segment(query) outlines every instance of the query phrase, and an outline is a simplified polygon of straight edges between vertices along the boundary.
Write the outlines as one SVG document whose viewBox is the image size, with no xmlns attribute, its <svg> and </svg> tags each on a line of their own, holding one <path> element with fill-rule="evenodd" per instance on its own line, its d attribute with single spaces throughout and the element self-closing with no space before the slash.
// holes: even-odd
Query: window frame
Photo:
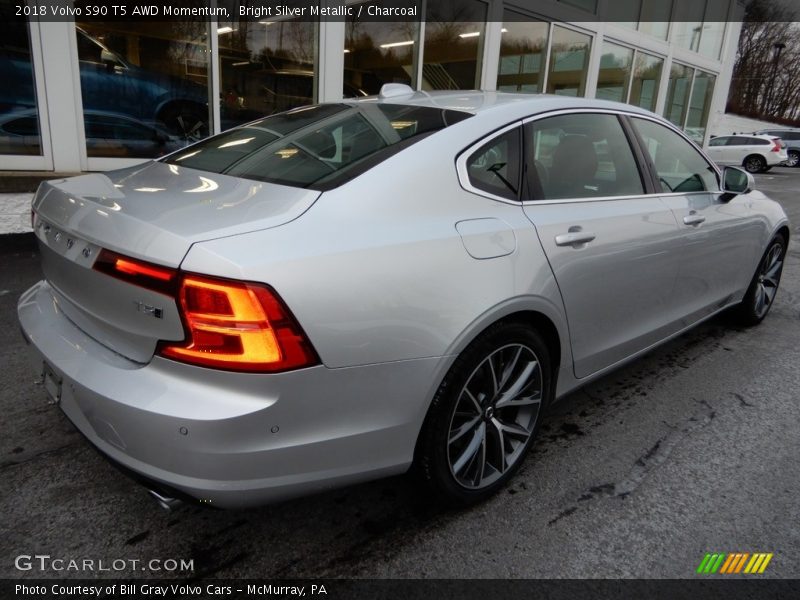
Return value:
<svg viewBox="0 0 800 600">
<path fill-rule="evenodd" d="M 479 190 L 486 194 L 499 198 L 518 203 L 522 197 L 523 193 L 523 187 L 527 183 L 526 174 L 526 163 L 524 153 L 525 146 L 523 138 L 524 132 L 523 127 L 510 127 L 482 144 L 475 150 L 469 153 L 466 158 L 465 164 L 467 177 L 471 187 Z M 517 161 L 516 198 L 501 196 L 477 186 L 469 176 L 469 163 L 473 156 L 486 147 L 491 145 L 495 141 L 513 132 L 517 134 Z"/>
<path fill-rule="evenodd" d="M 721 194 L 722 171 L 687 135 L 666 119 L 639 112 L 604 108 L 571 108 L 546 111 L 518 119 L 481 137 L 461 151 L 456 158 L 456 170 L 459 183 L 464 190 L 489 199 L 513 205 L 529 206 L 547 204 L 561 204 L 635 199 L 648 197 L 683 196 L 699 194 Z M 466 166 L 467 159 L 483 145 L 513 128 L 527 125 L 538 120 L 554 116 L 585 113 L 602 114 L 610 114 L 618 117 L 626 134 L 645 185 L 645 193 L 627 196 L 605 196 L 559 199 L 530 199 L 531 191 L 527 176 L 528 167 L 527 160 L 523 160 L 522 168 L 523 180 L 520 191 L 520 201 L 514 201 L 490 194 L 471 185 Z M 713 170 L 716 175 L 718 188 L 714 190 L 679 192 L 661 191 L 656 172 L 643 141 L 632 123 L 630 118 L 638 118 L 656 123 L 675 133 L 692 147 Z M 525 145 L 524 130 L 521 142 Z M 528 151 L 523 146 L 523 153 Z"/>
<path fill-rule="evenodd" d="M 518 206 L 522 200 L 523 188 L 526 184 L 526 163 L 524 159 L 524 148 L 523 131 L 519 133 L 520 146 L 520 181 L 516 200 L 494 194 L 473 185 L 470 179 L 467 163 L 474 153 L 494 140 L 517 128 L 522 128 L 523 120 L 518 119 L 485 135 L 477 140 L 459 153 L 456 158 L 456 170 L 459 184 L 465 191 L 493 200 Z"/>
</svg>

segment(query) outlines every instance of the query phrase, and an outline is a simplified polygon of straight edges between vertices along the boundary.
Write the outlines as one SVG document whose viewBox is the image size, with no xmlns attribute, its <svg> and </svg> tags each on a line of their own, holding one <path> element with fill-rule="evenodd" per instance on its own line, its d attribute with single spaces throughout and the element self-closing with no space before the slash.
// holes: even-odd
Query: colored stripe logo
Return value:
<svg viewBox="0 0 800 600">
<path fill-rule="evenodd" d="M 759 574 L 764 573 L 773 556 L 773 553 L 748 553 L 737 552 L 735 553 L 706 553 L 701 562 L 697 568 L 696 573 L 701 574 Z"/>
</svg>

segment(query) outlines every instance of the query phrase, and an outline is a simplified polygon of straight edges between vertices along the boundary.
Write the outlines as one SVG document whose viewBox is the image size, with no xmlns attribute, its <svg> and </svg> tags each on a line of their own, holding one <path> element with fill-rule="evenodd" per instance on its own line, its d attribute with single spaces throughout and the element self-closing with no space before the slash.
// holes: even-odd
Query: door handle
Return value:
<svg viewBox="0 0 800 600">
<path fill-rule="evenodd" d="M 694 226 L 700 225 L 702 223 L 707 219 L 704 216 L 695 214 L 688 214 L 690 215 L 684 216 L 683 220 L 684 224 Z"/>
<path fill-rule="evenodd" d="M 578 231 L 574 232 L 571 232 L 555 236 L 555 244 L 558 246 L 574 246 L 576 245 L 590 242 L 594 240 L 596 236 L 594 233 L 582 231 Z"/>
</svg>

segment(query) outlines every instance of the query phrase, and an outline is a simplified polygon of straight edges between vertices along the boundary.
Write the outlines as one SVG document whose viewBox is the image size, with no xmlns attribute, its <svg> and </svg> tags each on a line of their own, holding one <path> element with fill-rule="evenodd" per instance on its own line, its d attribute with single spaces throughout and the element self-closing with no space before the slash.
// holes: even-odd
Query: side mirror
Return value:
<svg viewBox="0 0 800 600">
<path fill-rule="evenodd" d="M 754 179 L 752 175 L 741 169 L 734 167 L 725 167 L 723 171 L 723 178 L 722 191 L 728 194 L 733 195 L 746 194 L 750 192 L 754 189 L 755 185 Z"/>
</svg>

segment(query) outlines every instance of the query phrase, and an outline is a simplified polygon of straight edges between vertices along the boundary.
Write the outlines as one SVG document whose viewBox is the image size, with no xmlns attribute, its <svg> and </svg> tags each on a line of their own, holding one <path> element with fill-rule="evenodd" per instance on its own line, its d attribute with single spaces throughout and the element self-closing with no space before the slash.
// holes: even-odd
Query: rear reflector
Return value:
<svg viewBox="0 0 800 600">
<path fill-rule="evenodd" d="M 138 286 L 169 295 L 174 296 L 177 290 L 178 270 L 130 258 L 105 249 L 103 249 L 93 265 L 93 269 Z"/>
<path fill-rule="evenodd" d="M 319 360 L 310 343 L 290 312 L 272 289 L 262 285 L 189 275 L 182 278 L 179 294 L 180 309 L 187 329 L 187 340 L 180 343 L 162 342 L 159 349 L 160 356 L 200 366 L 250 372 L 276 372 L 300 368 L 318 364 Z"/>
</svg>

